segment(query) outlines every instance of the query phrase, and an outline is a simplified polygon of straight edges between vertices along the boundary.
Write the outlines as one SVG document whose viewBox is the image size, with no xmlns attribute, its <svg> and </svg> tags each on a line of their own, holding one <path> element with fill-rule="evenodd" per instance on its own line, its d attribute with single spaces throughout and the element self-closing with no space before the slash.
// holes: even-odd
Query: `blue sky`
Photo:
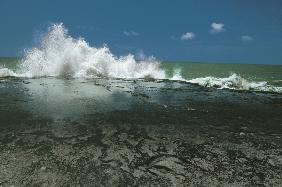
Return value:
<svg viewBox="0 0 282 187">
<path fill-rule="evenodd" d="M 84 37 L 91 45 L 99 47 L 106 43 L 115 55 L 124 55 L 128 53 L 138 54 L 143 52 L 147 55 L 154 55 L 157 59 L 166 60 L 212 62 L 243 63 L 282 64 L 282 0 L 276 0 L 185 0 L 139 0 L 82 0 L 78 1 L 70 0 L 0 0 L 0 56 L 22 56 L 24 49 L 34 46 L 37 36 L 46 31 L 49 24 L 63 22 L 73 37 Z"/>
</svg>

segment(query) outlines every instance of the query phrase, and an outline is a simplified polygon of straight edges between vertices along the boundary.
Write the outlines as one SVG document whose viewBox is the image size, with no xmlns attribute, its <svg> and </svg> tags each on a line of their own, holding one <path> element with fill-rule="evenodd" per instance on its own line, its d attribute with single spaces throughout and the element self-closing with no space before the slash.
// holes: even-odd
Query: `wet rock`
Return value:
<svg viewBox="0 0 282 187">
<path fill-rule="evenodd" d="M 274 160 L 270 159 L 268 159 L 268 163 L 272 166 L 273 166 L 277 165 L 275 164 Z"/>
</svg>

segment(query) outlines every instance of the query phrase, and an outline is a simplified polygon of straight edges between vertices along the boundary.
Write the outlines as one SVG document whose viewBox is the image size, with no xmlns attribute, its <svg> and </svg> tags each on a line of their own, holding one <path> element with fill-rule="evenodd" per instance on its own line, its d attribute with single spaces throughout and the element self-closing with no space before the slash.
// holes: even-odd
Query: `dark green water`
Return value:
<svg viewBox="0 0 282 187">
<path fill-rule="evenodd" d="M 182 76 L 186 79 L 192 79 L 200 77 L 205 77 L 209 76 L 222 78 L 227 77 L 234 73 L 235 73 L 250 81 L 266 81 L 273 85 L 282 86 L 282 65 L 265 65 L 243 64 L 221 64 L 205 63 L 201 63 L 193 62 L 195 63 L 187 62 L 166 62 L 162 64 L 165 69 L 168 75 L 172 76 L 175 71 L 180 71 Z"/>
<path fill-rule="evenodd" d="M 168 78 L 172 78 L 175 73 L 179 73 L 184 79 L 188 80 L 203 77 L 209 77 L 207 76 L 213 77 L 224 78 L 228 77 L 234 73 L 249 81 L 261 82 L 265 81 L 274 86 L 281 87 L 282 85 L 282 65 L 266 65 L 244 64 L 224 64 L 208 63 L 186 62 L 162 62 L 161 68 L 164 69 Z M 4 67 L 8 68 L 12 70 L 17 70 L 18 66 L 20 63 L 20 58 L 6 58 L 0 57 L 0 67 Z"/>
<path fill-rule="evenodd" d="M 0 69 L 5 67 L 11 69 L 16 70 L 17 65 L 19 64 L 19 60 L 18 58 L 6 57 L 0 57 Z"/>
</svg>

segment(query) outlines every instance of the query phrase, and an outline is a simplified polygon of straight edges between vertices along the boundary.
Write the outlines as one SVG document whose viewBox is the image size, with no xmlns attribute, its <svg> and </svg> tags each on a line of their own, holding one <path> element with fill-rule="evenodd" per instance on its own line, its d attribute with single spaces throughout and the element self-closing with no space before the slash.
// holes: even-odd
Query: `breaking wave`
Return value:
<svg viewBox="0 0 282 187">
<path fill-rule="evenodd" d="M 106 46 L 99 48 L 91 47 L 83 38 L 75 39 L 68 35 L 67 29 L 63 27 L 63 24 L 54 24 L 49 30 L 48 34 L 43 39 L 40 47 L 31 49 L 27 51 L 25 56 L 22 61 L 18 72 L 10 72 L 12 76 L 16 75 L 20 77 L 35 77 L 52 76 L 92 78 L 97 77 L 129 78 L 143 78 L 148 77 L 158 79 L 165 79 L 165 72 L 159 67 L 161 63 L 152 58 L 137 62 L 133 55 L 118 57 L 114 56 Z M 7 71 L 6 73 L 3 75 L 7 75 Z"/>
<path fill-rule="evenodd" d="M 248 90 L 263 91 L 282 92 L 282 88 L 269 85 L 267 82 L 251 82 L 244 79 L 238 75 L 234 74 L 226 78 L 206 77 L 187 80 L 181 76 L 181 68 L 175 69 L 172 77 L 166 76 L 165 70 L 161 68 L 161 63 L 153 58 L 144 58 L 140 61 L 137 61 L 134 56 L 130 54 L 126 56 L 117 57 L 110 52 L 109 48 L 105 46 L 100 48 L 90 46 L 83 38 L 75 39 L 68 35 L 68 30 L 61 24 L 55 24 L 49 28 L 49 32 L 42 40 L 40 46 L 31 49 L 27 51 L 17 70 L 14 71 L 4 67 L 0 67 L 0 77 L 6 77 L 10 76 L 17 77 L 25 77 L 30 78 L 51 76 L 56 77 L 92 78 L 104 77 L 111 78 L 116 78 L 135 79 L 142 78 L 165 79 L 184 81 L 208 87 L 215 87 L 221 89 L 227 88 L 231 89 Z"/>
<path fill-rule="evenodd" d="M 233 74 L 226 78 L 208 77 L 197 78 L 189 80 L 187 82 L 196 84 L 207 87 L 215 87 L 219 89 L 225 89 L 244 90 L 263 91 L 272 92 L 276 92 L 281 93 L 282 91 L 282 87 L 277 87 L 270 85 L 266 82 L 259 82 L 249 81 L 234 73 L 235 74 Z"/>
<path fill-rule="evenodd" d="M 15 77 L 18 76 L 16 73 L 9 69 L 4 67 L 0 67 L 0 77 L 7 77 L 11 76 Z"/>
</svg>

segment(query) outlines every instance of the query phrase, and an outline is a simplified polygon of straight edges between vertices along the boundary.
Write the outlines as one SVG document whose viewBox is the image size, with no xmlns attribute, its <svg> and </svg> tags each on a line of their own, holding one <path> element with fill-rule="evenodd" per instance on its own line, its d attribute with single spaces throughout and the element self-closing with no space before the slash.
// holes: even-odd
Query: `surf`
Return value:
<svg viewBox="0 0 282 187">
<path fill-rule="evenodd" d="M 64 77 L 69 76 L 78 78 L 94 78 L 99 77 L 122 78 L 140 78 L 149 77 L 157 79 L 161 79 L 165 78 L 165 74 L 163 70 L 159 68 L 160 62 L 153 59 L 148 59 L 138 62 L 135 60 L 134 56 L 130 54 L 126 56 L 118 57 L 112 54 L 108 47 L 104 46 L 100 48 L 90 46 L 83 38 L 75 39 L 68 35 L 68 31 L 62 23 L 53 25 L 49 30 L 48 34 L 44 37 L 39 48 L 34 48 L 27 51 L 27 53 L 22 61 L 19 74 L 28 77 L 55 76 L 55 77 L 60 76 Z"/>
<path fill-rule="evenodd" d="M 34 78 L 44 77 L 73 78 L 111 78 L 134 79 L 164 79 L 174 81 L 181 81 L 207 87 L 215 87 L 219 89 L 227 89 L 246 90 L 259 91 L 282 92 L 282 88 L 273 86 L 265 82 L 259 82 L 249 81 L 234 73 L 229 76 L 230 77 L 221 78 L 209 76 L 190 79 L 184 78 L 181 73 L 182 69 L 179 67 L 174 69 L 172 76 L 168 76 L 166 73 L 166 69 L 161 66 L 161 62 L 154 58 L 142 58 L 142 60 L 136 60 L 135 56 L 131 54 L 124 56 L 117 56 L 113 54 L 107 46 L 97 47 L 92 46 L 82 38 L 77 39 L 70 36 L 67 30 L 62 23 L 52 25 L 49 29 L 47 33 L 42 39 L 39 46 L 26 50 L 24 57 L 21 59 L 19 64 L 15 70 L 10 69 L 6 67 L 0 67 L 0 77 L 11 77 Z"/>
</svg>

